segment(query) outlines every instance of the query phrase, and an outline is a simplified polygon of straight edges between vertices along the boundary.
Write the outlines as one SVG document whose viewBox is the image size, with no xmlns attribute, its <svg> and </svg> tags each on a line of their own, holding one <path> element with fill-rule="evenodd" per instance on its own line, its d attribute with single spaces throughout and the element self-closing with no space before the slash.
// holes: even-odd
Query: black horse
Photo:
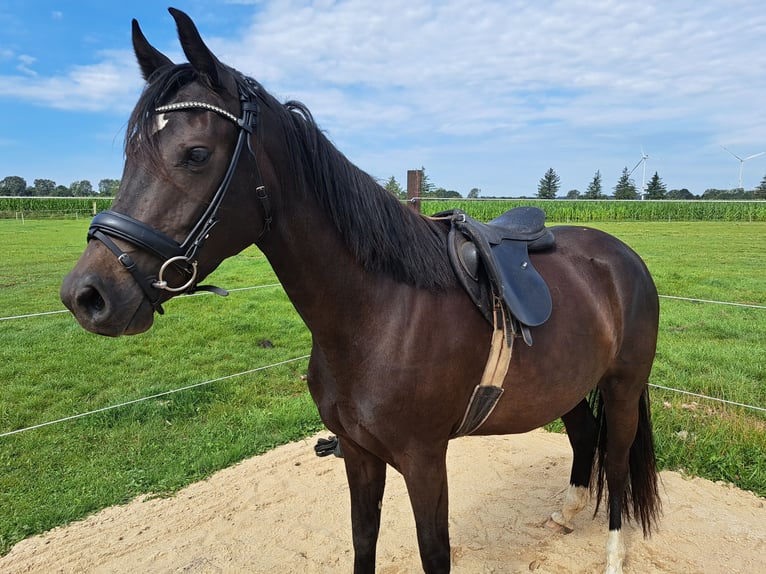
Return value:
<svg viewBox="0 0 766 574">
<path fill-rule="evenodd" d="M 487 363 L 492 329 L 457 280 L 446 251 L 447 225 L 413 213 L 345 158 L 321 133 L 307 109 L 296 102 L 278 103 L 260 84 L 221 63 L 206 47 L 189 16 L 171 9 L 188 63 L 176 65 L 150 45 L 133 21 L 133 46 L 147 85 L 127 125 L 125 172 L 111 210 L 94 217 L 86 251 L 62 284 L 61 298 L 85 329 L 110 337 L 147 331 L 163 302 L 178 293 L 202 288 L 197 284 L 226 258 L 254 243 L 263 251 L 314 338 L 307 383 L 325 424 L 341 440 L 350 491 L 356 573 L 373 572 L 387 464 L 404 475 L 415 517 L 423 570 L 432 573 L 450 570 L 446 452 Z M 550 289 L 552 312 L 546 323 L 534 328 L 533 346 L 517 345 L 504 381 L 505 392 L 476 434 L 522 433 L 562 417 L 574 452 L 570 486 L 563 508 L 551 515 L 550 525 L 568 532 L 573 516 L 584 507 L 588 487 L 608 492 L 609 531 L 605 571 L 621 573 L 624 548 L 621 532 L 623 514 L 636 516 L 648 534 L 660 511 L 647 389 L 656 343 L 659 305 L 655 286 L 641 258 L 615 237 L 587 228 L 554 227 L 555 248 L 531 255 L 531 261 Z M 592 391 L 597 409 L 586 399 Z"/>
</svg>

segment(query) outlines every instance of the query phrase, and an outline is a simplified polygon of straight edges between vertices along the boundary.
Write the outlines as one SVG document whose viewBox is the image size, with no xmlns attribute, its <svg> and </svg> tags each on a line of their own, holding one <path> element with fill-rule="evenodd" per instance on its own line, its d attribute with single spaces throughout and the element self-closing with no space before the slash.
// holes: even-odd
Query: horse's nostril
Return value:
<svg viewBox="0 0 766 574">
<path fill-rule="evenodd" d="M 96 314 L 104 309 L 106 305 L 104 300 L 100 292 L 92 286 L 89 286 L 82 289 L 78 294 L 76 298 L 77 305 L 81 308 L 85 309 L 92 314 Z"/>
</svg>

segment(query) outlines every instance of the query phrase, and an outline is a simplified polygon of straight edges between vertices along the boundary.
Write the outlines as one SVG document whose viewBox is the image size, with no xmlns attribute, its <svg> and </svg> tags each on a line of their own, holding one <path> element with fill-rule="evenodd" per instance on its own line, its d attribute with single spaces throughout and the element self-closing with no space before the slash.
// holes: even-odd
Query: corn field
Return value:
<svg viewBox="0 0 766 574">
<path fill-rule="evenodd" d="M 478 200 L 456 199 L 431 199 L 423 198 L 421 206 L 422 213 L 429 215 L 440 211 L 459 208 L 480 221 L 487 221 L 514 207 L 525 205 L 538 206 L 546 212 L 548 220 L 559 223 L 574 222 L 631 221 L 766 221 L 766 201 L 675 201 L 663 200 L 659 201 L 595 200 L 545 200 L 523 199 L 482 199 Z"/>
<path fill-rule="evenodd" d="M 0 197 L 0 219 L 72 219 L 82 217 L 91 217 L 96 213 L 110 207 L 113 198 L 82 197 L 78 198 L 52 197 Z"/>
<path fill-rule="evenodd" d="M 487 221 L 514 207 L 522 205 L 535 205 L 546 211 L 548 221 L 556 222 L 645 221 L 766 221 L 766 201 L 704 201 L 696 200 L 676 201 L 576 200 L 494 199 L 436 199 L 422 198 L 422 212 L 429 215 L 441 211 L 456 208 L 462 209 L 471 216 L 482 221 Z M 92 197 L 70 198 L 0 197 L 0 219 L 16 218 L 43 219 L 68 219 L 91 216 L 100 211 L 110 207 L 113 198 L 96 198 Z"/>
</svg>

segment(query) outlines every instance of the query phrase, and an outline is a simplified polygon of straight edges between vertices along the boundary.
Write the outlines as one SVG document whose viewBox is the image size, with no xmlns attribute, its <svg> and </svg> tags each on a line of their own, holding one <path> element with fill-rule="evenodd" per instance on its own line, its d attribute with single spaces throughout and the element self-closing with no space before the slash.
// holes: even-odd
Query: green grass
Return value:
<svg viewBox="0 0 766 574">
<path fill-rule="evenodd" d="M 318 430 L 322 425 L 302 379 L 307 360 L 299 361 L 83 418 L 0 438 L 0 553 L 5 553 L 15 541 L 144 493 L 166 494 L 235 462 Z M 68 313 L 0 322 L 0 433 L 50 421 L 303 356 L 310 347 L 310 335 L 280 287 L 233 292 L 227 299 L 209 295 L 179 298 L 165 304 L 167 314 L 142 336 L 108 339 L 84 332 Z M 5 247 L 0 265 L 0 308 L 4 317 L 63 308 L 58 299 L 59 284 L 84 247 L 87 221 L 5 221 L 0 221 L 0 239 Z M 226 262 L 210 279 L 223 287 L 234 288 L 277 283 L 272 270 L 261 253 L 252 248 Z M 273 347 L 258 345 L 262 341 L 270 341 Z"/>
<path fill-rule="evenodd" d="M 303 360 L 75 420 L 0 438 L 0 553 L 5 553 L 16 541 L 144 493 L 167 494 L 230 464 L 321 428 L 318 415 L 302 380 L 307 361 Z M 208 295 L 178 298 L 165 304 L 167 314 L 158 318 L 152 330 L 139 336 L 109 339 L 86 333 L 68 313 L 0 322 L 0 433 L 97 409 L 304 355 L 310 349 L 310 336 L 280 287 L 234 292 L 226 299 Z M 766 310 L 731 307 L 663 299 L 658 353 L 652 383 L 766 407 Z M 766 266 L 766 223 L 620 223 L 593 224 L 624 239 L 645 258 L 663 294 L 766 305 L 763 270 Z M 766 415 L 653 388 L 651 398 L 660 465 L 717 480 L 726 480 L 766 496 Z M 58 294 L 60 282 L 84 249 L 87 220 L 29 221 L 0 220 L 0 316 L 10 316 L 61 309 Z M 226 262 L 209 280 L 225 288 L 235 288 L 276 283 L 276 278 L 259 250 L 252 248 Z M 273 349 L 257 345 L 264 339 L 273 342 Z"/>
</svg>

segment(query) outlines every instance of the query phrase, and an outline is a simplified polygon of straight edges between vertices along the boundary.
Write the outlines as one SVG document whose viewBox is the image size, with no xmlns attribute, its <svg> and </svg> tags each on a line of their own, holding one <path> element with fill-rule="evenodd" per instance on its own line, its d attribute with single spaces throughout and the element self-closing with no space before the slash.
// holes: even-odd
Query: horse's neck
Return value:
<svg viewBox="0 0 766 574">
<path fill-rule="evenodd" d="M 301 205 L 300 211 L 275 222 L 273 233 L 261 246 L 291 301 L 315 336 L 321 339 L 326 332 L 331 332 L 333 337 L 343 336 L 342 329 L 351 327 L 348 317 L 362 318 L 366 314 L 370 304 L 377 298 L 388 281 L 372 275 L 362 267 L 342 241 L 340 235 L 314 201 L 310 201 L 308 206 L 304 201 L 292 205 Z"/>
</svg>

